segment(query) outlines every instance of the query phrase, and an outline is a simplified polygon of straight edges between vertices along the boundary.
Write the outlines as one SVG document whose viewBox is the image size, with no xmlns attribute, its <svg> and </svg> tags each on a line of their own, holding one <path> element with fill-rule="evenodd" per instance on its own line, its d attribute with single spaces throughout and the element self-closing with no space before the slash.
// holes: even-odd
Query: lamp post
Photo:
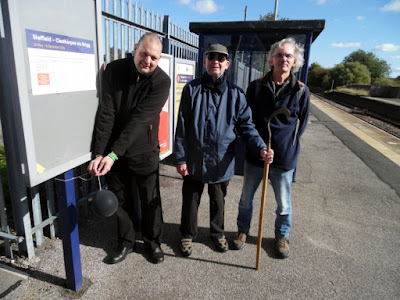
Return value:
<svg viewBox="0 0 400 300">
<path fill-rule="evenodd" d="M 274 17 L 274 21 L 278 20 L 277 19 L 278 13 L 278 8 L 279 0 L 275 0 L 275 4 Z"/>
</svg>

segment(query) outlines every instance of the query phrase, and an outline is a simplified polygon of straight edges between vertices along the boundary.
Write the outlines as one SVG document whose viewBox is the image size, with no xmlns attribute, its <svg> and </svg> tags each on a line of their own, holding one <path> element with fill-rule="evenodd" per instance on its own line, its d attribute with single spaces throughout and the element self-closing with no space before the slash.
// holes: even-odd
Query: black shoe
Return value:
<svg viewBox="0 0 400 300">
<path fill-rule="evenodd" d="M 164 254 L 160 246 L 155 247 L 157 248 L 151 249 L 150 250 L 150 259 L 153 264 L 158 264 L 163 262 L 164 260 Z"/>
<path fill-rule="evenodd" d="M 135 244 L 131 244 L 133 245 L 121 246 L 119 247 L 116 253 L 115 253 L 111 255 L 106 259 L 106 263 L 109 264 L 115 264 L 120 262 L 124 260 L 128 254 L 134 251 L 135 249 Z"/>
</svg>

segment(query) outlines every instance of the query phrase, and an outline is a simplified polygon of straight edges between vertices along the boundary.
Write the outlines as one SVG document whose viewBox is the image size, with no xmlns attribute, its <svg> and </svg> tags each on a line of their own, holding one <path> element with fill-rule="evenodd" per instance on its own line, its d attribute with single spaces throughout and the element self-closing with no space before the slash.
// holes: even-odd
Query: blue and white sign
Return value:
<svg viewBox="0 0 400 300">
<path fill-rule="evenodd" d="M 96 68 L 94 44 L 93 41 L 89 40 L 33 30 L 25 29 L 28 53 L 32 91 L 32 95 L 39 95 L 59 93 L 83 91 L 96 89 Z"/>
</svg>

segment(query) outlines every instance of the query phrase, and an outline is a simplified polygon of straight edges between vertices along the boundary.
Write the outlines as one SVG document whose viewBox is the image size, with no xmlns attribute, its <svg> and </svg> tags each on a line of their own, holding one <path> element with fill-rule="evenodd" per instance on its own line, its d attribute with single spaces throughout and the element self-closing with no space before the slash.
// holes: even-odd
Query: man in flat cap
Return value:
<svg viewBox="0 0 400 300">
<path fill-rule="evenodd" d="M 176 131 L 174 152 L 177 165 L 177 172 L 183 176 L 182 196 L 183 196 L 180 231 L 181 235 L 181 254 L 186 257 L 191 255 L 193 242 L 198 232 L 198 209 L 204 185 L 208 184 L 208 192 L 210 199 L 210 235 L 217 251 L 224 252 L 228 251 L 228 244 L 224 234 L 224 210 L 227 187 L 234 174 L 234 143 L 238 132 L 246 141 L 248 146 L 260 160 L 271 163 L 273 158 L 273 151 L 267 152 L 266 145 L 255 128 L 250 110 L 244 92 L 237 86 L 227 80 L 226 71 L 230 66 L 228 48 L 220 44 L 211 44 L 205 53 L 206 57 L 203 62 L 206 71 L 203 76 L 192 81 L 183 88 Z"/>
</svg>

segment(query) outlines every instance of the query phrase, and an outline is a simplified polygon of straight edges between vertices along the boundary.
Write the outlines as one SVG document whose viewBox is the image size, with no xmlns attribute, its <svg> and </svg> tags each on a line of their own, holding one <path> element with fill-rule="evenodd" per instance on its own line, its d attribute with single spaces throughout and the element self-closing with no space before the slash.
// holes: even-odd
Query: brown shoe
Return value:
<svg viewBox="0 0 400 300">
<path fill-rule="evenodd" d="M 219 238 L 212 238 L 213 241 L 215 246 L 219 252 L 224 252 L 228 251 L 228 244 L 226 240 L 225 236 L 223 236 Z"/>
<path fill-rule="evenodd" d="M 192 253 L 192 239 L 188 238 L 182 238 L 181 241 L 181 246 L 180 251 L 182 255 L 182 256 L 187 257 L 191 255 Z"/>
<path fill-rule="evenodd" d="M 275 241 L 276 249 L 278 253 L 281 258 L 285 258 L 289 257 L 289 241 L 287 238 L 279 237 L 275 237 Z"/>
<path fill-rule="evenodd" d="M 233 241 L 232 248 L 234 250 L 240 250 L 244 247 L 248 233 L 238 231 L 236 235 L 236 236 Z"/>
</svg>

